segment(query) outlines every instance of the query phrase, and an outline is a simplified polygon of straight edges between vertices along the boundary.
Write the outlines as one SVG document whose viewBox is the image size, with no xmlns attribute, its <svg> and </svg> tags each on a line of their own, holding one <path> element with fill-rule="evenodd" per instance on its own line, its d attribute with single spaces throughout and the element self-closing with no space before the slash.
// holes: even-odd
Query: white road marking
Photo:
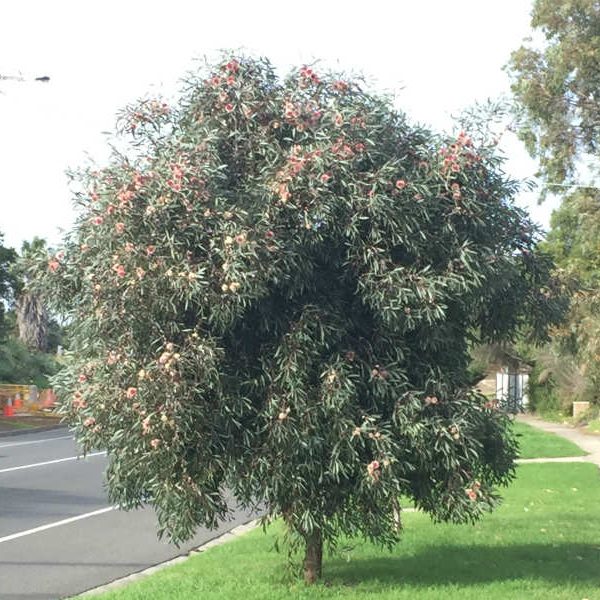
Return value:
<svg viewBox="0 0 600 600">
<path fill-rule="evenodd" d="M 56 440 L 71 439 L 74 437 L 70 435 L 66 435 L 68 436 L 63 436 L 32 441 L 23 442 L 11 443 L 0 444 L 0 450 L 11 447 L 22 446 L 26 445 L 37 444 L 54 441 Z"/>
<path fill-rule="evenodd" d="M 0 538 L 0 544 L 6 542 L 23 537 L 44 531 L 53 528 L 69 524 L 81 520 L 106 513 L 116 509 L 115 505 L 72 517 L 59 521 L 16 533 Z"/>
<path fill-rule="evenodd" d="M 74 456 L 76 457 L 69 457 L 24 465 L 2 469 L 0 469 L 0 474 L 42 466 L 59 463 L 76 460 L 79 460 L 83 458 L 89 458 L 97 456 L 106 455 L 106 452 L 102 451 L 88 454 L 84 457 Z"/>
</svg>

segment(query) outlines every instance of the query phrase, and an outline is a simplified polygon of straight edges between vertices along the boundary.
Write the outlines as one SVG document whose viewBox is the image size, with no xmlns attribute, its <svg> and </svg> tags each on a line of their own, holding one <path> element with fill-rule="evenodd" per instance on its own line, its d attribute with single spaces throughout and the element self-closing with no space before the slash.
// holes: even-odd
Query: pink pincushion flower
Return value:
<svg viewBox="0 0 600 600">
<path fill-rule="evenodd" d="M 83 373 L 79 375 L 78 380 L 79 383 L 85 383 L 87 380 L 87 376 Z"/>
<path fill-rule="evenodd" d="M 234 109 L 233 104 L 229 103 L 227 103 L 224 108 L 228 112 L 232 112 Z"/>
<path fill-rule="evenodd" d="M 133 387 L 129 387 L 126 392 L 126 396 L 128 399 L 132 399 L 136 397 L 137 393 L 137 388 Z"/>
<path fill-rule="evenodd" d="M 123 265 L 119 264 L 113 266 L 113 270 L 114 270 L 118 277 L 122 278 L 126 276 L 126 271 Z"/>
<path fill-rule="evenodd" d="M 401 190 L 405 188 L 407 184 L 405 180 L 401 179 L 400 179 L 396 181 L 395 186 L 397 189 Z"/>
<path fill-rule="evenodd" d="M 130 191 L 132 190 L 122 189 L 117 195 L 118 199 L 122 206 L 123 205 L 129 203 L 134 197 L 134 192 Z"/>
<path fill-rule="evenodd" d="M 93 417 L 89 417 L 85 419 L 83 423 L 85 427 L 91 427 L 95 425 L 96 421 L 97 420 Z"/>
<path fill-rule="evenodd" d="M 165 183 L 174 191 L 181 191 L 182 187 L 181 183 L 179 181 L 175 181 L 175 180 L 170 179 Z"/>
<path fill-rule="evenodd" d="M 150 441 L 150 444 L 153 449 L 157 449 L 161 442 L 161 440 L 157 438 L 155 438 Z"/>
<path fill-rule="evenodd" d="M 377 473 L 380 467 L 380 465 L 379 461 L 375 460 L 372 461 L 372 462 L 367 465 L 367 471 L 370 476 L 375 478 L 377 477 Z"/>
<path fill-rule="evenodd" d="M 72 405 L 73 409 L 78 410 L 86 407 L 87 405 L 86 401 L 81 397 L 76 396 L 72 401 Z"/>
<path fill-rule="evenodd" d="M 95 218 L 94 216 L 93 223 L 95 225 L 100 225 L 102 224 L 104 220 L 102 216 L 96 216 Z"/>
<path fill-rule="evenodd" d="M 48 267 L 51 272 L 56 272 L 60 266 L 60 263 L 55 259 L 53 259 L 48 262 Z"/>
<path fill-rule="evenodd" d="M 115 229 L 117 232 L 117 233 L 121 234 L 124 232 L 125 228 L 125 224 L 121 222 L 119 222 L 115 224 Z"/>
<path fill-rule="evenodd" d="M 156 246 L 152 245 L 148 245 L 146 248 L 146 253 L 148 256 L 152 256 L 155 252 L 156 250 Z"/>
</svg>

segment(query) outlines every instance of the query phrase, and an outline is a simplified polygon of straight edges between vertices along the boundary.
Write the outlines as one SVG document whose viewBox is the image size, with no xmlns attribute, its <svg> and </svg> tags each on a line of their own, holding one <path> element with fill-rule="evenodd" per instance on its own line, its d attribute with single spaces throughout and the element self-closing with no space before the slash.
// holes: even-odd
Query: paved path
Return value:
<svg viewBox="0 0 600 600">
<path fill-rule="evenodd" d="M 224 524 L 219 531 L 199 530 L 193 540 L 178 548 L 156 539 L 156 516 L 151 508 L 126 513 L 116 510 L 108 503 L 102 481 L 107 459 L 103 453 L 92 453 L 85 459 L 78 459 L 78 450 L 68 431 L 59 430 L 0 439 L 0 600 L 48 600 L 71 596 L 184 554 L 237 525 L 249 521 L 251 517 L 241 512 L 234 512 L 232 521 Z"/>
<path fill-rule="evenodd" d="M 588 453 L 588 456 L 578 457 L 568 457 L 561 459 L 530 459 L 526 462 L 575 462 L 584 461 L 594 463 L 600 467 L 600 436 L 597 436 L 583 433 L 577 429 L 566 425 L 556 423 L 548 422 L 529 414 L 517 415 L 517 420 L 547 432 L 559 435 L 571 441 Z"/>
</svg>

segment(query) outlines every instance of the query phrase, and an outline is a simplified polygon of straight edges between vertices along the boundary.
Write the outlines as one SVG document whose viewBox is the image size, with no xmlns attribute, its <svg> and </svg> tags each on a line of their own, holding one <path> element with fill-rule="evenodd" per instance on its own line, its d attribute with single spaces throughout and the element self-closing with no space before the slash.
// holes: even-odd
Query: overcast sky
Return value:
<svg viewBox="0 0 600 600">
<path fill-rule="evenodd" d="M 170 0 L 166 2 L 136 1 L 1 0 L 0 5 L 0 75 L 51 76 L 50 83 L 0 81 L 0 229 L 8 246 L 20 247 L 21 241 L 39 234 L 54 244 L 60 239 L 59 229 L 69 229 L 73 216 L 65 169 L 85 164 L 90 158 L 101 164 L 107 157 L 105 131 L 112 131 L 117 110 L 140 96 L 159 93 L 171 97 L 177 89 L 177 80 L 194 67 L 194 60 L 224 48 L 239 48 L 268 57 L 283 73 L 289 66 L 320 59 L 327 65 L 360 71 L 369 77 L 373 88 L 394 93 L 397 105 L 416 121 L 450 131 L 453 116 L 474 102 L 509 92 L 508 80 L 502 69 L 511 53 L 529 33 L 530 1 L 485 2 L 481 0 L 403 0 L 270 2 L 258 0 L 234 0 L 213 2 Z M 516 178 L 532 177 L 536 167 L 519 144 L 509 140 L 504 147 L 511 157 L 506 170 Z M 543 226 L 547 226 L 552 203 L 536 206 L 536 194 L 522 195 L 519 200 Z"/>
</svg>

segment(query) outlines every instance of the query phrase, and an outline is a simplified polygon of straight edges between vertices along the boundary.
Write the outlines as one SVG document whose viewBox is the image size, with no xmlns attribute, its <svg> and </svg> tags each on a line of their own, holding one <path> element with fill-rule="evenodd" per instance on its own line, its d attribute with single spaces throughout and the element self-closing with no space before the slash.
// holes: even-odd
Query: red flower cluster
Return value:
<svg viewBox="0 0 600 600">
<path fill-rule="evenodd" d="M 475 481 L 472 486 L 471 488 L 466 488 L 465 492 L 471 501 L 473 501 L 477 500 L 479 491 L 481 486 L 480 482 L 476 481 Z"/>
<path fill-rule="evenodd" d="M 225 66 L 225 69 L 229 72 L 234 74 L 238 72 L 240 67 L 239 62 L 235 59 L 230 60 Z"/>
<path fill-rule="evenodd" d="M 348 143 L 344 137 L 341 137 L 336 140 L 331 147 L 332 153 L 339 159 L 344 160 L 348 160 L 352 159 L 355 155 L 355 150 L 350 143 Z"/>
<path fill-rule="evenodd" d="M 309 83 L 312 83 L 316 85 L 320 83 L 321 81 L 317 74 L 311 69 L 305 66 L 300 69 L 300 73 L 301 85 L 305 85 Z"/>
<path fill-rule="evenodd" d="M 367 465 L 367 472 L 370 477 L 376 482 L 379 478 L 381 474 L 380 469 L 380 465 L 379 461 L 375 460 L 372 461 L 372 462 Z"/>
<path fill-rule="evenodd" d="M 126 271 L 124 266 L 120 264 L 117 264 L 113 266 L 113 270 L 114 270 L 118 277 L 122 278 L 126 276 Z"/>
<path fill-rule="evenodd" d="M 182 184 L 184 172 L 180 165 L 176 164 L 172 164 L 170 167 L 172 173 L 172 177 L 166 181 L 167 184 L 173 191 L 178 192 L 182 190 Z"/>
<path fill-rule="evenodd" d="M 131 190 L 124 186 L 117 194 L 117 198 L 119 201 L 120 207 L 123 208 L 130 204 L 136 194 Z"/>
<path fill-rule="evenodd" d="M 347 92 L 349 89 L 349 84 L 343 81 L 339 80 L 333 83 L 333 89 L 340 92 Z"/>
<path fill-rule="evenodd" d="M 445 147 L 440 150 L 442 157 L 442 173 L 445 174 L 449 172 L 456 174 L 460 173 L 464 166 L 469 166 L 481 159 L 476 153 L 469 149 L 473 146 L 471 138 L 467 136 L 465 132 L 460 132 L 455 143 L 451 144 L 449 147 Z"/>
</svg>

